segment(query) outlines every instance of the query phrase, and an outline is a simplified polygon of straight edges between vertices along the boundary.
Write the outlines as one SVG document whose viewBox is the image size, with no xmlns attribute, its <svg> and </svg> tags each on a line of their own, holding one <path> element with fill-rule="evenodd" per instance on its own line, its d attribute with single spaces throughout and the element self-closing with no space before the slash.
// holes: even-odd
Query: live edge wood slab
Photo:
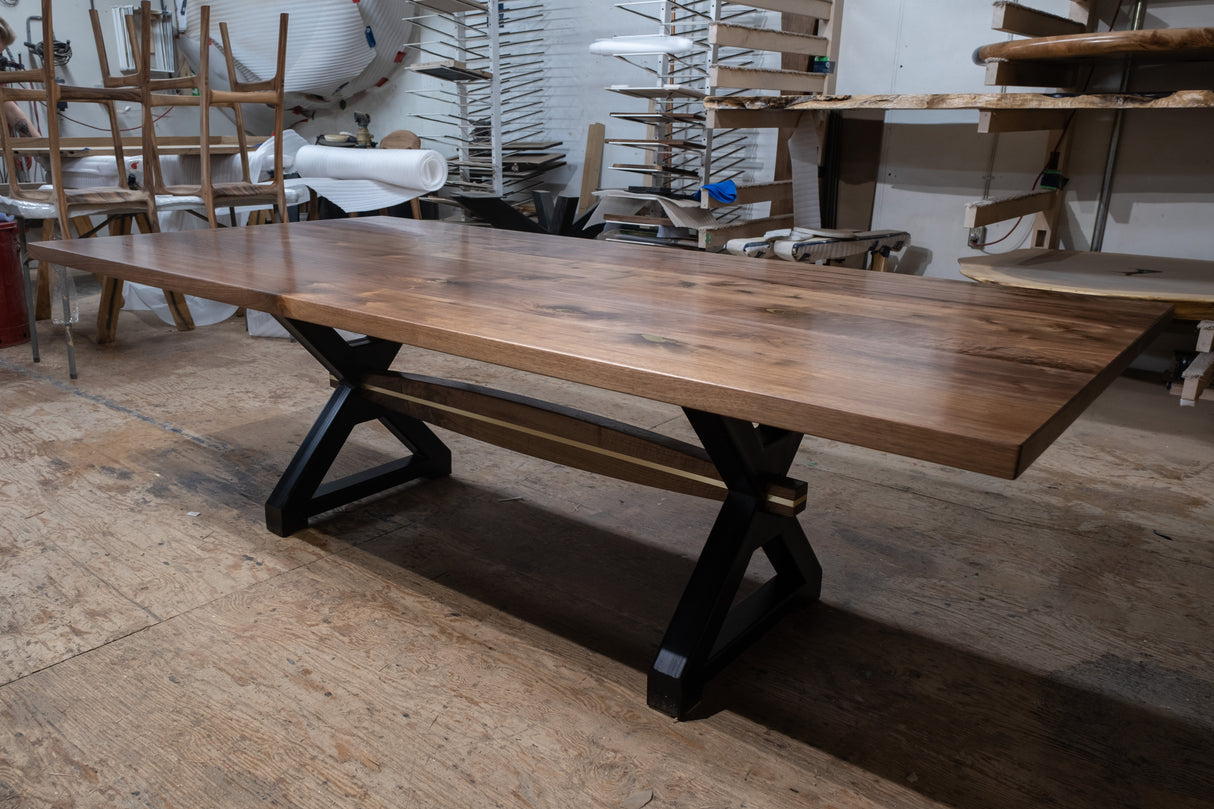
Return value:
<svg viewBox="0 0 1214 809">
<path fill-rule="evenodd" d="M 725 501 L 649 671 L 649 704 L 676 717 L 698 702 L 705 681 L 787 610 L 819 595 L 821 571 L 797 519 L 809 500 L 805 484 L 786 476 L 803 433 L 1001 477 L 1020 475 L 1166 324 L 1172 308 L 1162 303 L 1098 299 L 831 267 L 806 267 L 717 255 L 398 219 L 374 217 L 33 244 L 35 258 L 272 313 L 330 371 L 335 391 L 267 502 L 267 526 L 286 536 L 317 514 L 413 479 L 450 474 L 450 452 L 426 424 L 437 425 L 533 455 L 628 480 Z M 703 446 L 686 444 L 608 419 L 461 383 L 415 376 L 388 368 L 403 343 L 679 405 Z M 402 460 L 337 481 L 321 482 L 353 426 L 376 418 L 409 450 Z M 733 601 L 751 556 L 761 548 L 777 573 L 741 603 Z M 337 328 L 369 336 L 344 341 Z"/>
</svg>

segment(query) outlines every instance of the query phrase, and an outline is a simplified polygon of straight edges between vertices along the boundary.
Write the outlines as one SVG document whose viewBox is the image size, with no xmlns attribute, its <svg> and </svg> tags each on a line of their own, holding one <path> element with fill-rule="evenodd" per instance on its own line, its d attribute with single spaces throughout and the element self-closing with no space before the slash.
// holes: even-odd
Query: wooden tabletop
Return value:
<svg viewBox="0 0 1214 809">
<path fill-rule="evenodd" d="M 1003 41 L 982 46 L 974 51 L 973 62 L 980 64 L 990 61 L 1039 61 L 1134 56 L 1144 59 L 1163 60 L 1197 58 L 1209 58 L 1214 55 L 1214 27 L 1111 31 L 1028 38 Z"/>
<path fill-rule="evenodd" d="M 401 219 L 376 217 L 31 244 L 36 258 L 320 324 L 1002 477 L 1014 477 L 1025 469 L 1167 323 L 1171 307 L 1160 303 L 1098 299 L 833 267 L 822 267 Z"/>
<path fill-rule="evenodd" d="M 1002 285 L 1129 299 L 1161 301 L 1174 305 L 1176 319 L 1195 320 L 1214 318 L 1214 261 L 1116 253 L 1100 253 L 1030 248 L 994 255 L 972 256 L 959 259 L 961 273 L 975 280 Z"/>
</svg>

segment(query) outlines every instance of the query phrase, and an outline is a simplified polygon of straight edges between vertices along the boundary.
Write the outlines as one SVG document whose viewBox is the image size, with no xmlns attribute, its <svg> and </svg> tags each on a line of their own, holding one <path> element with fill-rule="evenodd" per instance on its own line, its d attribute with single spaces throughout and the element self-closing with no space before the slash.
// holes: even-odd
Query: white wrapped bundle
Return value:
<svg viewBox="0 0 1214 809">
<path fill-rule="evenodd" d="M 437 190 L 444 185 L 447 175 L 447 162 L 439 152 L 432 150 L 338 148 L 308 145 L 299 149 L 295 156 L 294 169 L 308 186 L 347 212 L 374 210 L 393 206 Z"/>
</svg>

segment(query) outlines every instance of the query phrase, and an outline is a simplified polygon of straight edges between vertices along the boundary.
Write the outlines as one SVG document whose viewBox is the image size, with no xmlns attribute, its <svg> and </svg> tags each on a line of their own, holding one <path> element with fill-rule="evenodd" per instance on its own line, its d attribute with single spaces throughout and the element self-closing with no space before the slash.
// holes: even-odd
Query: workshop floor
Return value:
<svg viewBox="0 0 1214 809">
<path fill-rule="evenodd" d="M 1183 409 L 1159 386 L 1122 378 L 1018 481 L 1001 481 L 807 437 L 793 472 L 810 483 L 811 507 L 801 518 L 825 569 L 822 602 L 792 615 L 717 679 L 693 721 L 678 723 L 645 707 L 645 670 L 712 518 L 715 504 L 584 475 L 451 435 L 456 467 L 450 479 L 420 483 L 321 519 L 289 539 L 264 530 L 262 503 L 327 395 L 326 373 L 290 341 L 249 338 L 241 318 L 186 333 L 124 313 L 115 345 L 94 346 L 88 295 L 78 341 L 80 380 L 69 382 L 61 333 L 41 323 L 44 362 L 32 364 L 28 345 L 0 349 L 0 807 L 614 807 L 1014 808 L 1214 807 L 1214 403 Z M 396 366 L 522 391 L 685 436 L 677 409 L 409 349 Z M 349 466 L 384 460 L 391 444 L 369 426 L 349 451 Z"/>
</svg>

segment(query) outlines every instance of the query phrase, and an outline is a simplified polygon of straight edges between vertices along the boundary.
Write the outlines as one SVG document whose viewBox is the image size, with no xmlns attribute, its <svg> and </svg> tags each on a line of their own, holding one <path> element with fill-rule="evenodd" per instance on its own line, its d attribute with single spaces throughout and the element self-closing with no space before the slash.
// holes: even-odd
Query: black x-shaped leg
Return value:
<svg viewBox="0 0 1214 809">
<path fill-rule="evenodd" d="M 667 630 L 648 677 L 648 705 L 676 718 L 684 715 L 700 700 L 705 682 L 793 606 L 818 599 L 822 570 L 796 517 L 770 512 L 765 494 L 770 484 L 787 476 L 802 435 L 691 409 L 684 410 L 729 491 Z M 733 603 L 752 555 L 762 548 L 776 574 L 739 604 Z"/>
<path fill-rule="evenodd" d="M 279 536 L 287 536 L 307 526 L 309 517 L 421 477 L 434 478 L 451 474 L 450 450 L 422 421 L 386 409 L 362 397 L 357 386 L 366 373 L 386 371 L 402 345 L 371 337 L 348 342 L 333 329 L 280 317 L 278 321 L 335 377 L 335 390 L 266 503 L 267 528 Z M 327 483 L 321 482 L 355 426 L 377 418 L 411 452 L 410 456 Z"/>
</svg>

